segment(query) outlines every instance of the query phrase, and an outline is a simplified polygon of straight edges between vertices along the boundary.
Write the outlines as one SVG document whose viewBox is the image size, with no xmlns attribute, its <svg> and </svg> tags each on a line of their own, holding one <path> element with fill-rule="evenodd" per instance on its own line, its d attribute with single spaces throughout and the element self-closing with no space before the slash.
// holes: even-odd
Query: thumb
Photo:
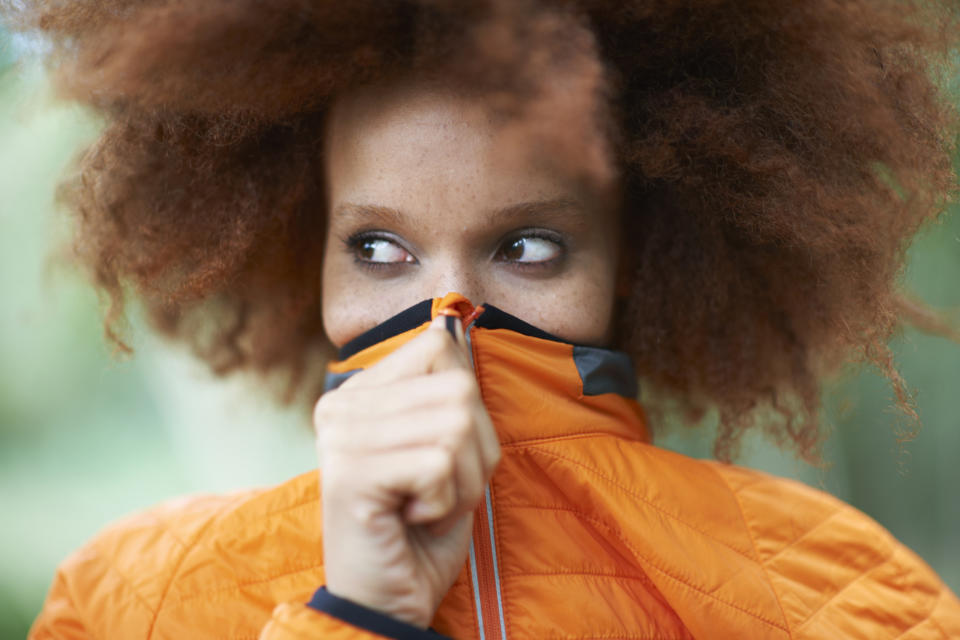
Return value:
<svg viewBox="0 0 960 640">
<path fill-rule="evenodd" d="M 432 322 L 429 330 L 438 330 L 442 328 L 449 334 L 453 342 L 452 348 L 446 348 L 438 353 L 433 363 L 432 370 L 436 371 L 447 370 L 453 368 L 472 368 L 471 363 L 470 350 L 465 337 L 462 321 L 460 317 L 456 315 L 440 314 Z"/>
</svg>

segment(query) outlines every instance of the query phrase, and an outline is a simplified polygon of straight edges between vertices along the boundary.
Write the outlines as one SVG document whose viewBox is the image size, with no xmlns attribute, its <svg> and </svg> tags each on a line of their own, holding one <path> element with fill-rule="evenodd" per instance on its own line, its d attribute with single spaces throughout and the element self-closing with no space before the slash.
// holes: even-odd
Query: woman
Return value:
<svg viewBox="0 0 960 640">
<path fill-rule="evenodd" d="M 64 90 L 101 110 L 109 125 L 63 193 L 80 217 L 78 248 L 100 286 L 113 296 L 107 333 L 121 312 L 125 285 L 132 285 L 160 331 L 192 341 L 217 370 L 290 371 L 289 393 L 310 386 L 323 350 L 340 349 L 314 413 L 324 482 L 312 473 L 266 491 L 169 503 L 110 527 L 63 564 L 31 636 L 50 637 L 453 637 L 953 637 L 960 634 L 960 602 L 925 564 L 862 514 L 810 489 L 737 467 L 688 459 L 650 446 L 645 416 L 635 400 L 635 375 L 697 409 L 716 408 L 722 421 L 717 456 L 729 459 L 743 430 L 756 426 L 778 433 L 809 458 L 816 454 L 819 380 L 847 357 L 865 357 L 882 367 L 910 411 L 886 347 L 898 304 L 895 283 L 906 240 L 956 192 L 950 157 L 958 116 L 930 75 L 957 44 L 956 18 L 949 3 L 603 3 L 491 2 L 322 5 L 234 2 L 35 4 L 14 14 L 52 35 Z"/>
</svg>

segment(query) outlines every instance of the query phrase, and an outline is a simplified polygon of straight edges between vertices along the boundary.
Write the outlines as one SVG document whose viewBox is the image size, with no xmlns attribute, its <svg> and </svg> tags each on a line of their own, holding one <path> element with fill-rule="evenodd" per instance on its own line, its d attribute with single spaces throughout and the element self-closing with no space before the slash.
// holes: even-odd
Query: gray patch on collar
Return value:
<svg viewBox="0 0 960 640">
<path fill-rule="evenodd" d="M 357 373 L 363 370 L 359 368 L 339 373 L 327 372 L 325 379 L 325 385 L 324 392 L 328 392 L 337 388 L 341 385 L 348 379 L 356 373 Z"/>
<path fill-rule="evenodd" d="M 637 380 L 630 357 L 625 353 L 598 348 L 575 345 L 573 349 L 573 358 L 581 378 L 584 395 L 592 396 L 608 393 L 614 393 L 630 398 L 636 398 L 639 392 Z"/>
</svg>

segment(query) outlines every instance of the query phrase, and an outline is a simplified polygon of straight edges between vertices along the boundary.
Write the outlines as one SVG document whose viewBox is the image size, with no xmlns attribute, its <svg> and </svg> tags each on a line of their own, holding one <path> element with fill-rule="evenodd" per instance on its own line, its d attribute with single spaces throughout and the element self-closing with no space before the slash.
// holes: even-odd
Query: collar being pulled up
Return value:
<svg viewBox="0 0 960 640">
<path fill-rule="evenodd" d="M 399 313 L 347 343 L 340 351 L 338 360 L 328 366 L 326 389 L 331 390 L 359 371 L 369 367 L 426 329 L 436 316 L 444 315 L 461 321 L 484 402 L 504 445 L 548 438 L 577 436 L 592 433 L 606 433 L 630 439 L 649 441 L 645 416 L 636 399 L 638 392 L 635 372 L 630 357 L 623 352 L 567 342 L 486 303 L 475 306 L 461 294 L 449 293 L 444 296 L 421 302 Z"/>
</svg>

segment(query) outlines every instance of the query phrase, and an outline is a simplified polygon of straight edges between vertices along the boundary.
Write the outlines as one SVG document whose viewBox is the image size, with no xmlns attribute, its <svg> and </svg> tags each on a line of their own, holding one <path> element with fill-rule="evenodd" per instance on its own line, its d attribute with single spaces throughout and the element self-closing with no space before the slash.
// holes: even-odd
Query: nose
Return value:
<svg viewBox="0 0 960 640">
<path fill-rule="evenodd" d="M 472 304 L 477 305 L 486 301 L 486 287 L 480 269 L 465 258 L 457 256 L 452 256 L 445 259 L 431 261 L 429 277 L 423 278 L 424 289 L 422 298 L 441 297 L 448 293 L 454 292 L 465 296 Z"/>
</svg>

